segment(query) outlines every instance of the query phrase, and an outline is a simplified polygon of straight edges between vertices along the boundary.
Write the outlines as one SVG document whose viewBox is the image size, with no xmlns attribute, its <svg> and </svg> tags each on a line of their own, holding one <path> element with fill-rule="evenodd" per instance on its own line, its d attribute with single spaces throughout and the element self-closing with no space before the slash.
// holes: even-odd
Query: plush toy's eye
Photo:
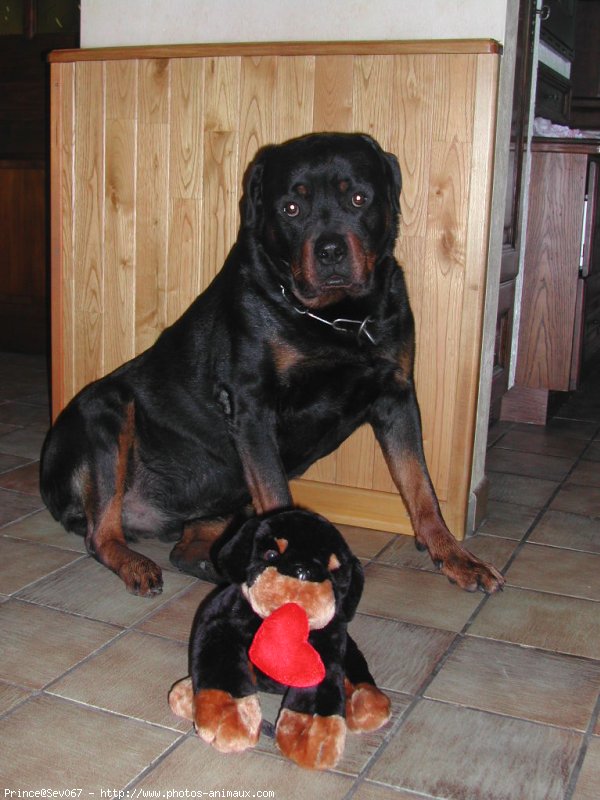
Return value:
<svg viewBox="0 0 600 800">
<path fill-rule="evenodd" d="M 284 205 L 283 210 L 286 215 L 292 218 L 297 217 L 300 212 L 300 207 L 297 203 L 293 201 L 289 201 Z"/>
<path fill-rule="evenodd" d="M 352 195 L 351 201 L 353 206 L 358 208 L 363 206 L 367 202 L 367 198 L 365 194 L 361 192 L 357 192 Z"/>
<path fill-rule="evenodd" d="M 280 554 L 278 550 L 272 549 L 268 549 L 263 555 L 263 559 L 266 561 L 272 561 L 276 559 Z"/>
</svg>

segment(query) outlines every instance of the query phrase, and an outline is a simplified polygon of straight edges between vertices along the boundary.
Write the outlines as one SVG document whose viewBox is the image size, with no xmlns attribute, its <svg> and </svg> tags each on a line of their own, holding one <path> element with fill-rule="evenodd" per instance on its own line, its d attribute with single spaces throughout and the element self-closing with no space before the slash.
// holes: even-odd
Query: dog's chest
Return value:
<svg viewBox="0 0 600 800">
<path fill-rule="evenodd" d="M 377 372 L 358 356 L 355 361 L 330 354 L 326 356 L 308 356 L 297 360 L 278 375 L 277 402 L 280 441 L 295 450 L 313 449 L 329 440 L 333 443 L 341 441 L 353 430 L 364 422 L 370 406 L 377 395 Z"/>
</svg>

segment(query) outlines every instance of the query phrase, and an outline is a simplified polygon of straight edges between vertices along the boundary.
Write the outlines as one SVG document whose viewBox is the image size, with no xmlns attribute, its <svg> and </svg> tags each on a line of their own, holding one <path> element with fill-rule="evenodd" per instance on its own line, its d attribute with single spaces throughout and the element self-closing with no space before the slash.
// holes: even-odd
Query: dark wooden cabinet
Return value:
<svg viewBox="0 0 600 800">
<path fill-rule="evenodd" d="M 535 140 L 532 147 L 531 186 L 524 265 L 515 385 L 504 398 L 502 415 L 506 419 L 545 423 L 549 391 L 568 391 L 576 388 L 586 363 L 600 348 L 600 328 L 598 321 L 598 276 L 600 272 L 598 222 L 599 162 L 600 144 L 555 140 Z"/>
<path fill-rule="evenodd" d="M 571 69 L 572 91 L 572 98 L 570 116 L 570 126 L 585 129 L 600 129 L 600 0 L 578 0 L 575 33 L 575 50 Z"/>
<path fill-rule="evenodd" d="M 542 11 L 542 22 L 540 28 L 540 38 L 544 41 L 554 50 L 571 60 L 574 53 L 576 33 L 576 21 L 578 10 L 578 0 L 544 0 Z"/>
<path fill-rule="evenodd" d="M 52 50 L 78 46 L 79 4 L 76 0 L 58 0 L 51 2 L 22 1 L 3 4 L 0 22 L 0 350 L 17 352 L 44 353 L 47 346 L 48 310 L 47 274 L 48 260 L 48 216 L 49 92 L 49 68 L 46 57 Z"/>
<path fill-rule="evenodd" d="M 0 161 L 0 349 L 15 352 L 43 353 L 46 337 L 47 320 L 46 253 L 47 231 L 46 226 L 46 169 L 43 161 L 34 160 L 16 161 Z"/>
<path fill-rule="evenodd" d="M 586 217 L 582 264 L 582 275 L 585 291 L 582 313 L 581 350 L 581 361 L 580 372 L 585 375 L 589 369 L 595 365 L 600 355 L 600 158 L 590 158 L 588 177 Z"/>
</svg>

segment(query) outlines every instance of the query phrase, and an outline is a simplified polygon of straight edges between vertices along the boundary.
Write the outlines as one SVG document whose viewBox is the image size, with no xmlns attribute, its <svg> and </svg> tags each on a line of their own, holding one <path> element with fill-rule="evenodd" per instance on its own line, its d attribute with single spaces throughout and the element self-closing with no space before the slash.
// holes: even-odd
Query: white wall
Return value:
<svg viewBox="0 0 600 800">
<path fill-rule="evenodd" d="M 81 0 L 81 47 L 87 47 L 217 42 L 300 41 L 340 40 L 490 38 L 504 42 L 507 0 L 301 0 L 157 0 Z"/>
</svg>

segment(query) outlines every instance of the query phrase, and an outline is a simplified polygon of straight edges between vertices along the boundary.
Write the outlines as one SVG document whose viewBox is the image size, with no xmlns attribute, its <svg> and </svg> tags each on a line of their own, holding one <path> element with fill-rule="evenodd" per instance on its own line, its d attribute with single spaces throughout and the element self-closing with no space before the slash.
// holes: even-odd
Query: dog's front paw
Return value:
<svg viewBox="0 0 600 800">
<path fill-rule="evenodd" d="M 355 685 L 346 680 L 346 722 L 349 730 L 358 733 L 375 731 L 381 727 L 389 720 L 391 713 L 391 704 L 389 698 L 375 686 L 369 683 L 362 683 Z"/>
<path fill-rule="evenodd" d="M 479 559 L 467 550 L 457 544 L 443 559 L 439 560 L 434 557 L 434 562 L 438 563 L 442 572 L 451 582 L 456 584 L 466 591 L 472 592 L 478 589 L 490 594 L 502 589 L 505 583 L 505 579 L 502 575 L 494 566 Z"/>
<path fill-rule="evenodd" d="M 282 708 L 276 727 L 276 740 L 281 752 L 302 767 L 314 769 L 331 769 L 337 764 L 343 753 L 346 735 L 346 722 L 341 716 L 323 716 L 306 714 Z"/>
<path fill-rule="evenodd" d="M 196 731 L 201 738 L 221 752 L 239 752 L 256 745 L 259 738 L 262 717 L 257 694 L 241 698 L 235 698 L 227 692 L 215 689 L 199 690 L 194 697 L 194 720 Z"/>
<path fill-rule="evenodd" d="M 159 566 L 149 559 L 137 553 L 131 551 L 127 558 L 120 567 L 118 573 L 121 578 L 124 582 L 128 591 L 135 595 L 150 597 L 161 593 L 163 587 L 162 572 Z"/>
</svg>

